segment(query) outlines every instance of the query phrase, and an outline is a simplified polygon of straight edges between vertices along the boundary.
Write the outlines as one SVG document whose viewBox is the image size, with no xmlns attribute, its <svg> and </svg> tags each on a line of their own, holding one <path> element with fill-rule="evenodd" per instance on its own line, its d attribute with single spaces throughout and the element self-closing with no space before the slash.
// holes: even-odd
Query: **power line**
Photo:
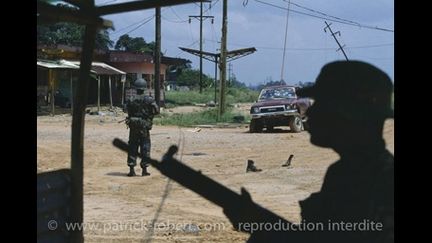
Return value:
<svg viewBox="0 0 432 243">
<path fill-rule="evenodd" d="M 154 14 L 151 18 L 139 25 L 133 29 L 129 31 L 126 33 L 124 34 L 128 34 L 136 30 L 153 19 L 155 16 Z"/>
<path fill-rule="evenodd" d="M 155 15 L 151 16 L 150 16 L 143 19 L 139 21 L 129 25 L 121 29 L 115 31 L 110 34 L 115 34 L 131 27 L 144 21 L 146 21 L 154 17 Z"/>
<path fill-rule="evenodd" d="M 162 15 L 162 19 L 163 19 L 169 22 L 176 23 L 184 23 L 189 21 L 187 20 L 182 20 L 178 21 L 169 19 L 163 16 Z"/>
<path fill-rule="evenodd" d="M 182 20 L 179 22 L 188 22 L 188 20 L 183 20 L 177 13 L 174 9 L 175 8 L 169 7 L 172 12 L 176 15 L 179 20 Z"/>
<path fill-rule="evenodd" d="M 330 18 L 324 17 L 319 16 L 302 12 L 295 10 L 289 9 L 290 10 L 289 11 L 303 15 L 304 15 L 325 20 L 327 20 L 353 26 L 365 28 L 378 30 L 390 32 L 394 32 L 394 30 L 377 27 L 370 26 L 359 24 L 355 24 L 351 23 L 354 21 L 346 22 L 348 21 L 342 21 L 338 19 L 334 19 L 334 17 Z M 259 0 L 254 0 L 257 2 L 277 8 L 282 9 L 286 11 L 288 10 L 288 8 L 283 7 L 273 4 L 264 2 Z"/>
<path fill-rule="evenodd" d="M 141 23 L 140 25 L 130 31 L 124 34 L 128 34 L 132 32 L 137 29 L 143 25 L 147 23 L 155 17 L 155 14 L 152 14 L 154 15 L 145 18 L 139 21 L 129 25 L 119 30 L 113 32 L 110 34 L 117 34 L 119 32 L 129 28 L 130 27 L 139 23 Z M 162 9 L 161 12 L 165 12 L 166 9 Z M 142 23 L 140 22 L 144 22 Z"/>
<path fill-rule="evenodd" d="M 208 3 L 210 4 L 208 8 L 204 10 L 203 9 L 203 14 L 207 12 L 219 2 L 219 0 L 216 0 L 214 4 L 212 6 L 212 2 Z M 199 4 L 195 2 L 194 3 L 195 5 L 199 7 L 200 7 L 200 4 Z"/>
<path fill-rule="evenodd" d="M 213 50 L 216 50 L 216 47 L 214 43 L 217 43 L 217 39 L 216 34 L 214 27 L 214 25 L 211 25 L 212 31 L 212 36 Z"/>
<path fill-rule="evenodd" d="M 353 49 L 368 48 L 382 47 L 385 46 L 393 46 L 394 44 L 395 43 L 390 43 L 388 44 L 382 44 L 372 45 L 362 46 L 348 47 L 346 48 Z"/>
<path fill-rule="evenodd" d="M 220 0 L 216 0 L 213 4 L 213 2 L 210 3 L 210 6 L 203 12 L 205 13 L 211 9 L 212 8 L 216 6 L 216 5 L 219 1 Z"/>
<path fill-rule="evenodd" d="M 327 14 L 313 9 L 302 6 L 293 2 L 291 2 L 291 4 L 300 8 L 313 12 L 329 17 L 343 21 L 353 23 L 355 25 L 359 26 L 360 24 L 356 22 L 349 20 L 337 17 L 330 15 Z"/>
<path fill-rule="evenodd" d="M 369 45 L 359 46 L 345 47 L 345 49 L 351 49 L 370 48 L 374 48 L 388 46 L 392 46 L 395 44 L 393 43 L 384 43 L 386 44 L 381 44 Z M 286 48 L 287 50 L 296 51 L 323 51 L 334 50 L 334 48 Z M 283 48 L 276 47 L 260 46 L 256 46 L 257 49 L 261 49 L 278 50 L 283 50 Z M 238 44 L 230 42 L 230 45 L 237 46 L 242 46 L 240 47 L 249 46 L 251 45 L 247 44 Z M 207 39 L 204 40 L 212 42 L 218 42 L 213 40 Z"/>
<path fill-rule="evenodd" d="M 197 40 L 192 43 L 186 46 L 186 47 L 190 47 L 194 45 L 200 41 L 198 40 Z M 183 52 L 181 49 L 175 56 L 175 57 L 179 57 L 180 53 L 184 53 Z"/>
</svg>

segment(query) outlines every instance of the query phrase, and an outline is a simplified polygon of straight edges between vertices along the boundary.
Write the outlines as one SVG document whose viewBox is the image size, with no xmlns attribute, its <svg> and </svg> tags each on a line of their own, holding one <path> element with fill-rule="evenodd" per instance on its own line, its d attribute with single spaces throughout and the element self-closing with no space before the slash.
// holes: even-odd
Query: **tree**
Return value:
<svg viewBox="0 0 432 243">
<path fill-rule="evenodd" d="M 266 87 L 273 86 L 282 85 L 286 85 L 286 82 L 282 80 L 280 81 L 275 81 L 271 80 L 267 82 L 267 84 L 266 82 L 264 86 Z"/>
<path fill-rule="evenodd" d="M 199 77 L 200 73 L 199 70 L 188 69 L 184 69 L 181 73 L 177 78 L 177 84 L 180 86 L 187 86 L 193 88 L 198 88 L 199 86 Z M 208 87 L 213 83 L 213 79 L 209 78 L 207 75 L 203 74 L 202 82 L 203 84 L 203 88 L 207 88 Z"/>
<path fill-rule="evenodd" d="M 117 50 L 128 50 L 130 45 L 131 39 L 128 34 L 120 36 L 116 43 L 114 48 Z"/>
<path fill-rule="evenodd" d="M 43 24 L 37 25 L 37 43 L 40 44 L 53 45 L 62 44 L 72 46 L 81 46 L 83 41 L 84 30 L 84 26 L 73 23 L 59 22 L 54 24 Z M 109 39 L 109 34 L 107 30 L 101 30 L 96 36 L 95 47 L 98 49 L 107 50 L 113 46 L 113 41 Z M 74 7 L 62 4 L 58 5 L 67 8 L 72 8 Z"/>
<path fill-rule="evenodd" d="M 166 74 L 167 80 L 172 81 L 177 81 L 178 77 L 181 75 L 183 70 L 186 69 L 191 69 L 191 61 L 186 59 L 183 59 L 186 61 L 169 65 L 168 66 L 166 70 Z"/>
<path fill-rule="evenodd" d="M 246 84 L 242 82 L 238 81 L 235 75 L 236 74 L 232 74 L 232 76 L 229 83 L 229 87 L 238 88 L 247 88 Z"/>
<path fill-rule="evenodd" d="M 127 34 L 123 34 L 125 35 L 120 36 L 116 43 L 114 48 L 117 50 L 131 51 L 136 52 L 154 53 L 155 47 L 155 42 L 153 42 L 147 43 L 144 38 L 140 37 L 136 37 L 132 38 Z"/>
<path fill-rule="evenodd" d="M 304 82 L 300 81 L 295 85 L 302 88 L 304 87 L 308 87 L 314 85 L 314 82 Z"/>
</svg>

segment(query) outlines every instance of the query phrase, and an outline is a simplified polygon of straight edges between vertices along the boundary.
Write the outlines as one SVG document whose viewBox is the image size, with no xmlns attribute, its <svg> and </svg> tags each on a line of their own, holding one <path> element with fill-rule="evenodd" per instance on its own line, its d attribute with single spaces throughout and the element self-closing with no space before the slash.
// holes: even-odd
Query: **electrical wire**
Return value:
<svg viewBox="0 0 432 243">
<path fill-rule="evenodd" d="M 360 26 L 360 24 L 356 22 L 349 20 L 337 17 L 330 15 L 327 14 L 313 9 L 302 6 L 293 2 L 289 3 L 300 8 L 313 12 L 332 18 L 351 23 L 355 25 Z M 285 1 L 287 0 L 283 0 Z"/>
<path fill-rule="evenodd" d="M 136 30 L 153 19 L 155 16 L 154 14 L 151 18 L 144 22 L 139 25 L 133 29 L 129 31 L 126 33 L 124 34 L 128 34 Z"/>
<path fill-rule="evenodd" d="M 131 27 L 135 25 L 144 22 L 142 21 L 146 21 L 156 16 L 154 15 L 152 16 L 150 16 L 143 19 L 137 22 L 131 24 L 121 29 L 115 31 L 110 34 L 115 34 Z"/>
<path fill-rule="evenodd" d="M 393 43 L 386 43 L 384 44 L 377 44 L 371 45 L 357 46 L 347 47 L 345 48 L 351 49 L 370 48 L 382 47 L 387 46 L 392 46 L 395 44 Z M 286 48 L 287 50 L 294 51 L 323 51 L 334 50 L 334 48 Z M 276 47 L 260 46 L 256 46 L 257 49 L 261 49 L 278 50 L 283 50 L 283 48 Z M 240 47 L 249 46 L 251 45 L 231 43 L 230 41 L 230 45 L 237 46 L 242 46 Z M 207 39 L 205 40 L 212 42 L 214 42 L 213 40 Z"/>
<path fill-rule="evenodd" d="M 354 24 L 350 22 L 344 21 L 340 21 L 342 20 L 332 18 L 324 17 L 319 16 L 302 12 L 296 10 L 290 9 L 289 11 L 299 14 L 308 16 L 325 20 L 327 20 L 353 26 L 364 28 L 372 29 L 389 32 L 394 32 L 394 30 L 384 28 L 369 26 L 368 25 Z M 255 0 L 256 2 L 277 8 L 285 10 L 285 11 L 288 10 L 287 8 L 283 7 L 273 4 L 264 2 L 259 0 Z"/>
</svg>

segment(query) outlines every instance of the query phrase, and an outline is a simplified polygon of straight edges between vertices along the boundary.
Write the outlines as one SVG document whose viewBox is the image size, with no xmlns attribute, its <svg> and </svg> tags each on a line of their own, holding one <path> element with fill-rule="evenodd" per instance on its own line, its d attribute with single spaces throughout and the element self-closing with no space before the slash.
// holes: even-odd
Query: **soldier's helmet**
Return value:
<svg viewBox="0 0 432 243">
<path fill-rule="evenodd" d="M 142 78 L 139 78 L 135 80 L 133 84 L 133 87 L 138 90 L 143 90 L 143 91 L 145 90 L 147 86 L 147 82 Z"/>
</svg>

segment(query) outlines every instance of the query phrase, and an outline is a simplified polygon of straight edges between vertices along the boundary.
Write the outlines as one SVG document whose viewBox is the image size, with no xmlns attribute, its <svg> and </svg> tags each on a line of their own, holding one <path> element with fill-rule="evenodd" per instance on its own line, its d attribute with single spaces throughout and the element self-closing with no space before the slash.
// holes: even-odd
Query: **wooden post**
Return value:
<svg viewBox="0 0 432 243">
<path fill-rule="evenodd" d="M 227 0 L 223 0 L 223 12 L 222 33 L 221 47 L 220 68 L 220 97 L 218 118 L 221 119 L 221 118 L 225 111 L 225 93 L 226 71 L 226 55 L 227 49 L 226 51 L 227 39 Z"/>
<path fill-rule="evenodd" d="M 79 77 L 77 85 L 77 90 L 76 94 L 72 119 L 72 131 L 71 154 L 71 218 L 71 222 L 80 225 L 83 223 L 83 173 L 84 137 L 85 107 L 86 108 L 88 93 L 88 84 L 90 77 L 91 64 L 93 59 L 93 53 L 97 29 L 95 25 L 87 24 L 85 30 L 83 39 L 82 54 L 80 62 Z M 83 230 L 71 230 L 71 242 L 77 243 L 81 243 L 84 241 L 83 234 Z"/>
<path fill-rule="evenodd" d="M 155 72 L 154 70 L 155 76 L 155 80 L 154 78 L 155 84 L 154 83 L 155 100 L 157 105 L 160 106 L 160 69 L 161 59 L 160 55 L 161 49 L 161 8 L 157 6 L 156 11 L 156 21 L 155 32 L 156 38 L 155 55 L 154 53 L 155 61 Z"/>
<path fill-rule="evenodd" d="M 71 111 L 71 115 L 73 115 L 73 99 L 74 101 L 73 96 L 73 72 L 71 69 L 70 74 L 70 90 L 71 88 L 70 95 Z"/>
<path fill-rule="evenodd" d="M 54 116 L 55 114 L 55 85 L 54 83 L 52 69 L 49 69 L 48 72 L 48 78 L 50 86 L 50 90 L 51 90 L 50 94 L 51 112 L 51 116 Z"/>
<path fill-rule="evenodd" d="M 98 95 L 97 100 L 97 110 L 99 114 L 100 108 L 100 76 L 97 76 L 98 84 L 98 88 L 97 97 Z"/>
<path fill-rule="evenodd" d="M 111 75 L 109 75 L 109 92 L 110 104 L 110 108 L 111 110 L 113 106 L 112 95 L 112 91 L 111 86 L 112 88 L 111 83 Z"/>
<path fill-rule="evenodd" d="M 125 91 L 125 82 L 127 81 L 123 81 L 121 82 L 122 84 L 122 107 L 124 105 L 124 101 Z"/>
<path fill-rule="evenodd" d="M 214 86 L 214 102 L 216 106 L 217 100 L 217 71 L 218 61 L 218 57 L 216 54 L 215 59 L 215 71 Z"/>
</svg>

